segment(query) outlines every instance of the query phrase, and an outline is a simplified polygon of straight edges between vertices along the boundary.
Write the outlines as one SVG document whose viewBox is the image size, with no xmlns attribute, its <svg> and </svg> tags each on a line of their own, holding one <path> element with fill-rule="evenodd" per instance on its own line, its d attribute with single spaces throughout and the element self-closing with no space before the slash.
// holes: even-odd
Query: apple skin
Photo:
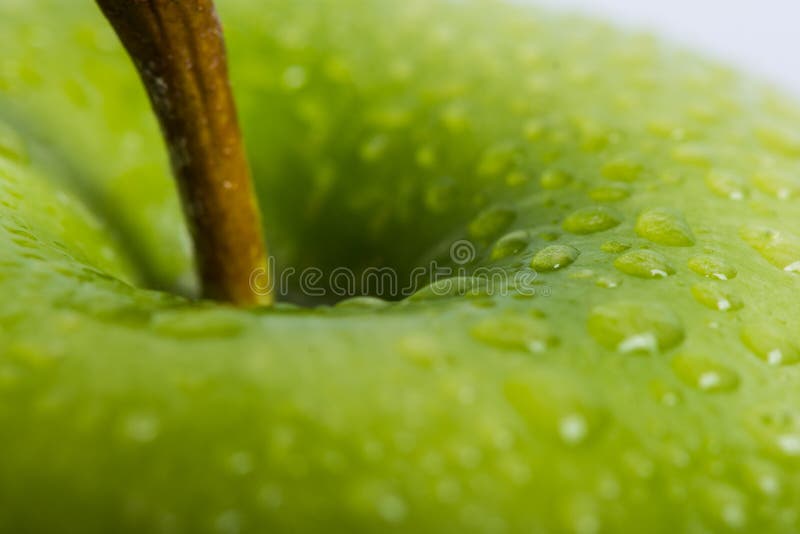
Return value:
<svg viewBox="0 0 800 534">
<path fill-rule="evenodd" d="M 397 304 L 240 311 L 141 287 L 191 294 L 194 286 L 186 236 L 158 134 L 132 67 L 91 2 L 33 1 L 0 4 L 0 118 L 0 396 L 0 532 L 24 533 L 353 531 L 486 532 L 790 532 L 800 530 L 800 398 L 798 279 L 800 112 L 792 100 L 715 64 L 641 35 L 626 34 L 600 23 L 492 2 L 319 0 L 219 1 L 229 40 L 234 82 L 270 239 L 283 267 L 390 265 L 401 274 L 446 255 L 455 240 L 475 242 L 477 257 L 468 267 L 501 266 L 511 275 L 537 265 L 536 297 L 478 291 L 458 298 L 432 298 L 430 290 Z"/>
</svg>

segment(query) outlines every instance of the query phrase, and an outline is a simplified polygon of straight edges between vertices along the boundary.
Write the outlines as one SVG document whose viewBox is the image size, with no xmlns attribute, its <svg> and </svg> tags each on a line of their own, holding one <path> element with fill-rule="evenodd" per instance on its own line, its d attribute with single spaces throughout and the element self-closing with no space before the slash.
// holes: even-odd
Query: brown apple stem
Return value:
<svg viewBox="0 0 800 534">
<path fill-rule="evenodd" d="M 168 148 L 184 211 L 193 239 L 198 269 L 205 297 L 245 306 L 271 304 L 271 296 L 261 294 L 252 287 L 251 280 L 255 272 L 261 277 L 259 287 L 265 287 L 263 276 L 267 274 L 265 247 L 261 227 L 261 222 L 229 80 L 223 32 L 212 0 L 95 0 L 116 31 L 138 70 L 160 124 Z"/>
</svg>

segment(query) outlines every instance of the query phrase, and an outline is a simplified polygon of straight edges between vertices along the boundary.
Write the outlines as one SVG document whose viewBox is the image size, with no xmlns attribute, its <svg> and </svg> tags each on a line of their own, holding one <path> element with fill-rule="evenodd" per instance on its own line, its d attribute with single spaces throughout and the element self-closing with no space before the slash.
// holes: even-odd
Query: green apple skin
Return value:
<svg viewBox="0 0 800 534">
<path fill-rule="evenodd" d="M 600 23 L 493 2 L 410 0 L 219 0 L 228 34 L 232 73 L 268 233 L 282 267 L 387 265 L 402 273 L 446 256 L 451 242 L 474 241 L 477 257 L 467 268 L 501 266 L 510 277 L 536 266 L 536 293 L 479 289 L 437 299 L 430 288 L 403 302 L 246 311 L 183 299 L 195 290 L 189 246 L 158 132 L 133 69 L 91 1 L 3 0 L 0 11 L 0 320 L 0 531 L 9 533 L 490 532 L 797 532 L 800 481 L 800 267 L 800 110 L 790 99 L 715 64 L 642 35 L 621 32 Z"/>
</svg>

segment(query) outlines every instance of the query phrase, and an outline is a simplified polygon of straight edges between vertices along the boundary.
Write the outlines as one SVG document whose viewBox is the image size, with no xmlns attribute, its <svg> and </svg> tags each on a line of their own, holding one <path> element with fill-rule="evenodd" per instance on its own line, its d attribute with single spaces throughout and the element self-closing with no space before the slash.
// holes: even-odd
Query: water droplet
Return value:
<svg viewBox="0 0 800 534">
<path fill-rule="evenodd" d="M 540 175 L 540 184 L 543 189 L 553 190 L 562 188 L 568 185 L 573 180 L 570 174 L 562 170 L 554 169 L 549 169 Z"/>
<path fill-rule="evenodd" d="M 636 220 L 635 230 L 639 236 L 659 244 L 670 246 L 691 246 L 695 244 L 695 239 L 690 228 L 681 214 L 676 211 L 664 208 L 655 208 L 643 211 Z"/>
<path fill-rule="evenodd" d="M 743 327 L 741 331 L 741 339 L 751 352 L 767 364 L 775 366 L 795 364 L 800 361 L 800 352 L 789 336 L 786 330 L 773 323 L 763 321 L 752 323 Z"/>
<path fill-rule="evenodd" d="M 378 160 L 383 156 L 387 149 L 389 144 L 389 140 L 387 136 L 382 134 L 378 134 L 363 143 L 360 148 L 360 155 L 362 159 L 367 162 L 374 162 Z"/>
<path fill-rule="evenodd" d="M 709 519 L 718 525 L 718 528 L 739 530 L 745 527 L 748 521 L 746 499 L 738 489 L 721 483 L 714 482 L 707 485 L 704 492 L 704 509 Z"/>
<path fill-rule="evenodd" d="M 672 158 L 677 162 L 701 167 L 708 166 L 712 160 L 712 154 L 708 147 L 701 144 L 693 143 L 685 143 L 677 146 L 672 150 Z"/>
<path fill-rule="evenodd" d="M 308 80 L 308 74 L 305 68 L 299 65 L 294 65 L 287 68 L 283 73 L 282 78 L 282 82 L 285 88 L 291 91 L 295 91 L 304 87 Z"/>
<path fill-rule="evenodd" d="M 456 134 L 464 132 L 470 128 L 470 119 L 467 111 L 462 103 L 457 102 L 448 106 L 441 112 L 440 117 L 441 122 L 449 132 Z"/>
<path fill-rule="evenodd" d="M 527 183 L 530 179 L 529 175 L 524 172 L 518 170 L 514 170 L 507 174 L 505 181 L 508 186 L 515 187 Z"/>
<path fill-rule="evenodd" d="M 602 275 L 597 278 L 596 283 L 598 287 L 609 289 L 613 289 L 618 287 L 622 285 L 622 281 L 619 277 L 612 275 Z"/>
<path fill-rule="evenodd" d="M 647 128 L 651 133 L 672 141 L 681 141 L 686 135 L 685 129 L 681 127 L 680 123 L 669 119 L 655 119 L 647 122 Z"/>
<path fill-rule="evenodd" d="M 631 194 L 630 188 L 624 184 L 611 184 L 594 188 L 587 193 L 591 199 L 598 202 L 617 202 L 628 198 Z"/>
<path fill-rule="evenodd" d="M 408 511 L 406 502 L 399 496 L 394 494 L 385 494 L 380 497 L 377 502 L 377 509 L 379 514 L 382 519 L 389 523 L 396 524 L 402 523 L 406 516 Z"/>
<path fill-rule="evenodd" d="M 654 303 L 650 304 L 629 302 L 616 302 L 595 307 L 590 314 L 588 322 L 588 330 L 598 343 L 607 348 L 626 353 L 654 353 L 667 350 L 680 344 L 684 337 L 684 328 L 678 316 L 670 309 L 660 304 Z"/>
<path fill-rule="evenodd" d="M 619 254 L 628 250 L 631 248 L 631 244 L 624 243 L 617 241 L 611 241 L 603 242 L 600 248 L 604 252 L 615 254 Z"/>
<path fill-rule="evenodd" d="M 644 278 L 663 278 L 675 273 L 675 270 L 665 257 L 661 254 L 651 250 L 641 249 L 627 252 L 617 258 L 614 262 L 614 266 L 622 272 L 634 276 Z"/>
<path fill-rule="evenodd" d="M 579 269 L 571 272 L 568 278 L 579 280 L 585 280 L 590 279 L 594 277 L 595 273 L 592 269 Z"/>
<path fill-rule="evenodd" d="M 519 152 L 517 146 L 511 143 L 506 143 L 493 146 L 489 148 L 484 152 L 478 165 L 477 172 L 480 176 L 492 177 L 501 175 L 507 173 L 514 163 L 517 158 Z"/>
<path fill-rule="evenodd" d="M 649 390 L 651 395 L 656 401 L 665 406 L 673 407 L 679 404 L 682 399 L 680 392 L 660 381 L 652 381 L 649 386 Z"/>
<path fill-rule="evenodd" d="M 701 304 L 711 309 L 722 311 L 735 311 L 741 309 L 744 304 L 742 300 L 717 282 L 704 282 L 693 285 L 691 291 L 695 299 Z"/>
<path fill-rule="evenodd" d="M 130 414 L 126 417 L 123 423 L 123 433 L 130 439 L 139 443 L 149 443 L 156 439 L 160 430 L 160 424 L 158 419 L 155 415 L 145 412 L 138 412 Z"/>
<path fill-rule="evenodd" d="M 493 288 L 490 288 L 489 280 L 485 277 L 454 277 L 436 281 L 421 289 L 408 298 L 409 301 L 419 301 L 443 298 L 447 298 L 467 296 L 480 296 L 484 295 Z"/>
<path fill-rule="evenodd" d="M 557 343 L 557 339 L 552 332 L 549 326 L 545 321 L 531 318 L 515 316 L 504 317 L 487 319 L 473 326 L 471 330 L 472 337 L 481 342 L 494 347 L 510 350 L 526 351 L 536 353 L 543 352 Z"/>
<path fill-rule="evenodd" d="M 599 429 L 603 421 L 605 410 L 585 385 L 568 376 L 550 371 L 542 372 L 517 374 L 508 380 L 504 386 L 504 393 L 508 402 L 522 417 L 537 435 L 550 436 L 554 441 L 570 446 L 585 445 Z"/>
<path fill-rule="evenodd" d="M 602 173 L 604 177 L 610 180 L 625 182 L 632 182 L 638 180 L 644 172 L 644 168 L 642 164 L 631 159 L 625 158 L 617 158 L 605 163 L 602 168 Z"/>
<path fill-rule="evenodd" d="M 571 413 L 562 418 L 559 424 L 559 433 L 565 444 L 572 445 L 577 445 L 585 439 L 588 433 L 588 424 L 582 414 L 578 413 Z"/>
<path fill-rule="evenodd" d="M 684 354 L 674 358 L 672 362 L 672 368 L 676 375 L 687 385 L 704 392 L 728 392 L 737 389 L 739 382 L 739 375 L 731 369 L 710 359 L 700 356 Z"/>
<path fill-rule="evenodd" d="M 763 257 L 775 266 L 788 272 L 800 272 L 800 239 L 792 235 L 787 234 L 768 228 L 751 226 L 740 229 L 740 237 Z"/>
<path fill-rule="evenodd" d="M 771 462 L 760 459 L 751 459 L 744 462 L 742 466 L 743 468 L 745 479 L 751 489 L 756 491 L 769 498 L 778 497 L 782 492 L 781 470 Z"/>
<path fill-rule="evenodd" d="M 346 299 L 341 301 L 336 304 L 336 308 L 341 308 L 357 310 L 377 310 L 386 308 L 390 306 L 390 302 L 379 298 L 366 296 L 359 296 Z"/>
<path fill-rule="evenodd" d="M 517 254 L 525 250 L 529 242 L 529 237 L 527 232 L 523 230 L 518 230 L 505 235 L 497 241 L 492 250 L 491 257 L 492 260 L 500 260 Z"/>
<path fill-rule="evenodd" d="M 777 126 L 761 126 L 756 130 L 756 134 L 761 142 L 768 148 L 780 154 L 793 158 L 800 156 L 800 135 L 791 130 Z"/>
<path fill-rule="evenodd" d="M 539 120 L 535 119 L 531 119 L 526 122 L 523 126 L 523 134 L 525 138 L 529 141 L 536 141 L 540 139 L 546 130 L 546 124 Z"/>
<path fill-rule="evenodd" d="M 414 364 L 424 368 L 430 368 L 440 364 L 446 361 L 446 352 L 443 348 L 441 342 L 436 338 L 432 336 L 423 334 L 409 334 L 400 339 L 398 343 L 398 349 L 402 355 Z"/>
<path fill-rule="evenodd" d="M 756 188 L 765 193 L 775 198 L 783 200 L 797 196 L 800 191 L 800 180 L 792 175 L 776 170 L 762 170 L 752 176 L 752 181 Z"/>
<path fill-rule="evenodd" d="M 420 167 L 429 169 L 435 167 L 437 160 L 437 155 L 435 151 L 432 147 L 422 147 L 417 150 L 415 159 L 417 163 Z"/>
<path fill-rule="evenodd" d="M 578 210 L 569 215 L 563 222 L 563 228 L 568 232 L 581 235 L 595 233 L 607 230 L 615 227 L 620 224 L 622 219 L 620 215 L 614 211 L 604 207 L 586 207 Z"/>
<path fill-rule="evenodd" d="M 236 510 L 227 510 L 216 517 L 214 524 L 215 531 L 221 534 L 239 534 L 242 530 L 242 518 L 240 513 Z"/>
<path fill-rule="evenodd" d="M 737 269 L 725 260 L 711 255 L 702 255 L 693 257 L 688 260 L 688 265 L 691 270 L 702 276 L 719 280 L 729 280 L 735 278 L 737 274 Z"/>
<path fill-rule="evenodd" d="M 448 180 L 438 183 L 433 183 L 425 190 L 424 199 L 426 207 L 433 213 L 441 213 L 447 210 L 452 202 L 453 192 L 455 187 L 455 183 Z"/>
<path fill-rule="evenodd" d="M 580 255 L 580 251 L 574 247 L 567 245 L 551 245 L 537 252 L 533 258 L 530 265 L 534 269 L 539 272 L 548 272 L 558 270 L 566 267 L 572 264 Z"/>
<path fill-rule="evenodd" d="M 253 469 L 253 457 L 248 451 L 237 451 L 229 455 L 226 460 L 226 464 L 228 468 L 233 474 L 241 476 L 249 474 Z"/>
<path fill-rule="evenodd" d="M 788 456 L 800 456 L 800 434 L 784 434 L 778 436 L 776 440 L 776 444 L 781 451 Z"/>
<path fill-rule="evenodd" d="M 497 237 L 505 231 L 515 220 L 517 216 L 516 211 L 507 208 L 495 207 L 487 210 L 478 215 L 470 224 L 468 228 L 469 236 L 476 241 L 487 242 Z"/>
<path fill-rule="evenodd" d="M 730 172 L 713 170 L 706 176 L 706 185 L 713 193 L 720 197 L 735 200 L 743 200 L 747 195 L 747 188 L 742 178 Z"/>
<path fill-rule="evenodd" d="M 257 498 L 259 503 L 268 508 L 275 509 L 279 508 L 283 503 L 283 493 L 281 489 L 277 484 L 271 483 L 266 483 L 258 491 Z"/>
</svg>

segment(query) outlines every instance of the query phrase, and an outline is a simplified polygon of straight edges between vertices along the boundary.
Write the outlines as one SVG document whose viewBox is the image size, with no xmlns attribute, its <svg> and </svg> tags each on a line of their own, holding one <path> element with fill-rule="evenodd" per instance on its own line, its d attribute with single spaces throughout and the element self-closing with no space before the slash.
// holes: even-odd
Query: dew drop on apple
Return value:
<svg viewBox="0 0 800 534">
<path fill-rule="evenodd" d="M 696 301 L 706 307 L 711 309 L 725 312 L 732 311 L 736 311 L 742 308 L 744 304 L 741 298 L 727 289 L 719 282 L 702 282 L 692 286 L 691 292 Z"/>
<path fill-rule="evenodd" d="M 548 169 L 541 174 L 540 179 L 540 184 L 543 189 L 552 190 L 562 189 L 572 182 L 572 176 L 565 171 L 558 169 Z"/>
<path fill-rule="evenodd" d="M 699 143 L 683 143 L 674 147 L 671 153 L 672 159 L 676 162 L 699 167 L 707 167 L 712 163 L 713 155 L 708 147 Z"/>
<path fill-rule="evenodd" d="M 623 454 L 621 459 L 625 469 L 631 476 L 644 480 L 648 480 L 652 478 L 655 473 L 655 464 L 652 458 L 642 451 L 633 449 L 628 451 Z"/>
<path fill-rule="evenodd" d="M 762 192 L 777 199 L 784 200 L 796 197 L 800 192 L 800 178 L 796 177 L 796 171 L 790 172 L 773 169 L 762 170 L 754 174 L 751 178 L 753 185 Z"/>
<path fill-rule="evenodd" d="M 615 268 L 624 273 L 635 277 L 655 279 L 666 277 L 675 274 L 675 269 L 665 256 L 655 251 L 644 249 L 627 251 L 614 261 Z"/>
<path fill-rule="evenodd" d="M 745 481 L 751 490 L 759 493 L 771 499 L 779 497 L 783 492 L 783 485 L 781 469 L 771 461 L 760 458 L 752 458 L 745 461 L 742 466 Z"/>
<path fill-rule="evenodd" d="M 602 288 L 609 289 L 614 289 L 620 287 L 623 283 L 622 279 L 618 276 L 611 274 L 605 274 L 597 277 L 595 281 L 595 285 Z"/>
<path fill-rule="evenodd" d="M 610 240 L 602 243 L 600 249 L 604 252 L 612 254 L 619 254 L 625 252 L 631 248 L 630 244 L 614 240 Z"/>
<path fill-rule="evenodd" d="M 635 230 L 638 235 L 655 243 L 668 246 L 676 246 L 681 247 L 694 245 L 695 239 L 693 234 L 683 215 L 675 210 L 663 208 L 646 209 L 638 216 L 635 226 Z"/>
<path fill-rule="evenodd" d="M 738 175 L 728 171 L 718 170 L 712 170 L 707 174 L 705 184 L 712 193 L 722 198 L 738 201 L 745 199 L 748 193 L 748 190 L 744 180 Z"/>
<path fill-rule="evenodd" d="M 458 481 L 452 478 L 445 478 L 437 482 L 435 489 L 435 491 L 437 498 L 440 502 L 450 504 L 458 502 L 459 499 L 462 493 L 462 488 Z"/>
<path fill-rule="evenodd" d="M 221 513 L 214 519 L 214 531 L 220 534 L 240 534 L 242 531 L 242 514 L 237 510 L 231 509 Z"/>
<path fill-rule="evenodd" d="M 262 485 L 258 490 L 256 496 L 258 503 L 267 508 L 272 509 L 279 509 L 283 503 L 283 490 L 277 483 L 269 482 Z"/>
<path fill-rule="evenodd" d="M 399 496 L 393 493 L 388 493 L 378 497 L 376 505 L 379 516 L 386 522 L 392 524 L 399 524 L 403 522 L 408 512 L 406 501 Z"/>
<path fill-rule="evenodd" d="M 704 277 L 724 281 L 732 279 L 736 277 L 738 273 L 737 269 L 726 260 L 716 256 L 710 255 L 699 255 L 691 257 L 688 261 L 688 267 L 694 272 Z"/>
<path fill-rule="evenodd" d="M 425 206 L 431 213 L 444 213 L 451 205 L 455 186 L 453 182 L 446 181 L 442 183 L 435 183 L 428 186 L 424 193 L 424 200 Z"/>
<path fill-rule="evenodd" d="M 489 147 L 483 154 L 478 164 L 477 172 L 479 176 L 492 177 L 504 174 L 514 167 L 514 163 L 518 153 L 517 148 L 514 144 L 506 143 Z"/>
<path fill-rule="evenodd" d="M 726 366 L 709 358 L 692 354 L 682 354 L 675 357 L 672 362 L 672 368 L 677 377 L 687 385 L 700 391 L 712 393 L 733 391 L 737 389 L 740 381 L 738 373 Z"/>
<path fill-rule="evenodd" d="M 559 422 L 559 434 L 563 442 L 568 445 L 576 445 L 580 443 L 586 438 L 588 431 L 588 423 L 582 414 L 578 413 L 570 413 L 561 418 Z"/>
<path fill-rule="evenodd" d="M 800 157 L 800 136 L 796 132 L 780 126 L 770 125 L 765 125 L 756 129 L 756 135 L 763 145 L 774 152 L 783 156 L 794 158 Z"/>
<path fill-rule="evenodd" d="M 620 157 L 611 160 L 605 163 L 602 168 L 602 174 L 606 179 L 623 182 L 633 182 L 639 180 L 644 172 L 644 168 L 642 164 L 635 160 L 625 157 Z"/>
<path fill-rule="evenodd" d="M 468 233 L 471 239 L 481 242 L 486 242 L 496 238 L 500 235 L 516 220 L 517 214 L 515 210 L 509 208 L 499 207 L 495 207 L 484 211 L 475 218 L 468 226 Z"/>
<path fill-rule="evenodd" d="M 462 297 L 466 296 L 477 297 L 486 295 L 490 291 L 498 289 L 490 287 L 489 280 L 485 277 L 454 277 L 435 281 L 419 290 L 408 298 L 409 301 L 420 301 L 444 298 Z"/>
<path fill-rule="evenodd" d="M 397 343 L 397 349 L 407 360 L 417 366 L 424 368 L 431 368 L 446 362 L 446 357 L 447 353 L 439 340 L 434 336 L 422 333 L 415 333 L 403 336 Z"/>
<path fill-rule="evenodd" d="M 626 199 L 631 196 L 631 191 L 630 187 L 622 183 L 613 183 L 607 185 L 595 187 L 588 192 L 589 198 L 597 202 L 606 202 L 604 203 L 618 202 Z"/>
<path fill-rule="evenodd" d="M 719 528 L 738 530 L 744 529 L 748 521 L 747 499 L 740 490 L 732 486 L 718 482 L 709 482 L 702 492 L 701 500 L 705 514 L 709 520 Z"/>
<path fill-rule="evenodd" d="M 658 403 L 668 407 L 673 407 L 678 405 L 682 400 L 682 394 L 676 389 L 662 381 L 657 380 L 650 383 L 649 388 L 650 395 Z"/>
<path fill-rule="evenodd" d="M 622 219 L 618 213 L 606 207 L 599 206 L 579 209 L 568 216 L 563 223 L 563 228 L 568 232 L 581 235 L 597 233 L 616 227 L 621 223 Z"/>
<path fill-rule="evenodd" d="M 230 472 L 235 475 L 242 476 L 246 475 L 252 472 L 254 462 L 252 454 L 247 451 L 241 450 L 231 453 L 226 459 L 226 465 Z"/>
<path fill-rule="evenodd" d="M 518 230 L 505 235 L 496 242 L 492 250 L 491 255 L 491 260 L 501 260 L 520 253 L 525 250 L 528 245 L 530 240 L 527 232 L 523 230 Z"/>
<path fill-rule="evenodd" d="M 123 431 L 126 437 L 137 443 L 149 443 L 156 439 L 160 431 L 160 423 L 158 418 L 153 414 L 146 412 L 139 412 L 128 415 L 123 422 Z"/>
<path fill-rule="evenodd" d="M 532 259 L 530 265 L 533 269 L 539 272 L 549 272 L 559 270 L 569 266 L 576 261 L 581 252 L 576 248 L 568 245 L 551 245 L 537 252 Z"/>
<path fill-rule="evenodd" d="M 415 155 L 415 159 L 417 164 L 422 168 L 427 169 L 431 169 L 436 165 L 437 159 L 437 155 L 436 151 L 433 147 L 429 146 L 423 146 L 418 149 Z"/>
<path fill-rule="evenodd" d="M 569 274 L 569 278 L 576 280 L 585 280 L 592 279 L 595 275 L 595 271 L 591 269 L 578 269 L 573 271 Z"/>
<path fill-rule="evenodd" d="M 389 307 L 390 303 L 387 301 L 376 297 L 364 296 L 358 296 L 356 297 L 352 297 L 341 301 L 336 304 L 336 308 L 340 308 L 354 310 L 362 310 L 366 311 L 383 309 Z"/>
<path fill-rule="evenodd" d="M 787 272 L 795 273 L 800 272 L 800 238 L 793 235 L 770 228 L 755 226 L 748 226 L 741 229 L 739 233 L 741 238 L 765 259 L 775 266 Z"/>
<path fill-rule="evenodd" d="M 621 301 L 596 306 L 590 313 L 588 323 L 588 331 L 599 344 L 609 349 L 624 353 L 654 354 L 675 347 L 683 341 L 685 334 L 683 325 L 679 317 L 669 308 L 662 304 L 654 303 Z"/>
<path fill-rule="evenodd" d="M 281 80 L 284 87 L 285 88 L 290 91 L 296 91 L 303 88 L 306 84 L 308 80 L 308 74 L 305 68 L 300 65 L 292 65 L 286 69 L 283 73 Z"/>
<path fill-rule="evenodd" d="M 786 329 L 767 321 L 748 323 L 741 330 L 741 338 L 746 347 L 756 356 L 769 365 L 775 366 L 790 365 L 800 362 L 800 352 L 795 344 L 791 341 L 792 337 Z"/>
<path fill-rule="evenodd" d="M 509 403 L 529 425 L 534 436 L 542 435 L 562 445 L 573 447 L 586 445 L 601 428 L 607 410 L 592 392 L 586 389 L 585 385 L 575 378 L 552 371 L 517 373 L 504 383 L 504 395 Z"/>
<path fill-rule="evenodd" d="M 360 155 L 362 160 L 370 163 L 378 161 L 385 153 L 388 148 L 389 140 L 387 136 L 382 134 L 378 134 L 367 140 L 360 146 Z"/>
<path fill-rule="evenodd" d="M 558 343 L 557 339 L 547 322 L 541 319 L 512 315 L 504 317 L 486 319 L 474 325 L 470 331 L 473 338 L 482 343 L 499 349 L 512 350 L 535 353 L 541 353 Z"/>
<path fill-rule="evenodd" d="M 579 494 L 566 499 L 560 506 L 561 524 L 557 532 L 567 532 L 577 534 L 597 534 L 603 531 L 603 527 L 601 517 L 598 511 L 598 505 L 590 496 L 583 494 Z"/>
</svg>

